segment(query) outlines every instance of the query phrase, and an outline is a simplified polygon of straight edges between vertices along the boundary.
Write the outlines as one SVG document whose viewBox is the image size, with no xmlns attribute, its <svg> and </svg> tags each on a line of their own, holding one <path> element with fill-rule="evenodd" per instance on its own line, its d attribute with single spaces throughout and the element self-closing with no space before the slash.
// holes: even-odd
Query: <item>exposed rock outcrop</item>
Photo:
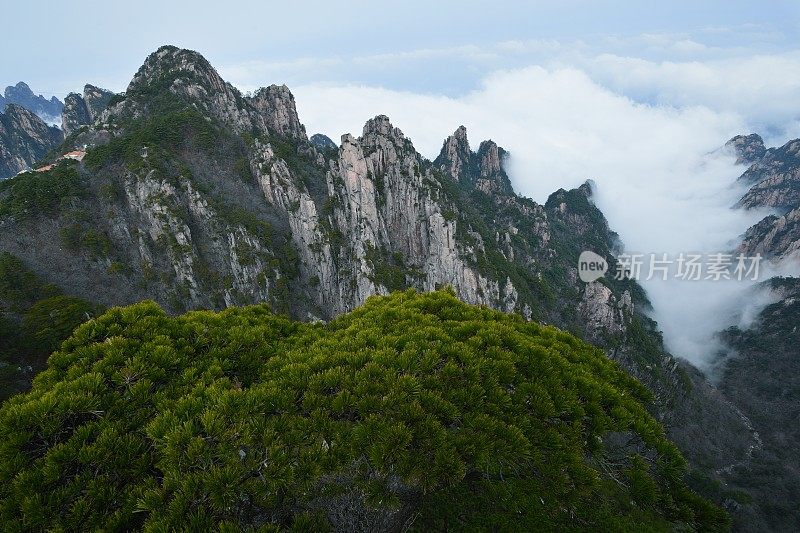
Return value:
<svg viewBox="0 0 800 533">
<path fill-rule="evenodd" d="M 82 126 L 91 124 L 91 117 L 85 101 L 82 96 L 76 93 L 69 93 L 65 99 L 62 115 L 62 128 L 67 136 Z"/>
<path fill-rule="evenodd" d="M 513 195 L 513 188 L 502 164 L 504 158 L 507 157 L 507 153 L 490 139 L 481 143 L 476 154 L 472 152 L 467 138 L 467 129 L 461 125 L 451 136 L 446 139 L 439 155 L 433 164 L 447 175 L 455 177 L 460 184 L 469 189 L 476 189 L 488 195 Z"/>
<path fill-rule="evenodd" d="M 81 127 L 92 124 L 94 120 L 100 116 L 114 96 L 113 92 L 88 84 L 85 85 L 83 95 L 75 93 L 70 93 L 65 99 L 62 115 L 62 128 L 67 136 Z"/>
<path fill-rule="evenodd" d="M 733 150 L 736 156 L 736 164 L 745 164 L 750 165 L 758 161 L 765 156 L 766 150 L 763 140 L 759 135 L 754 133 L 749 135 L 738 135 L 729 140 L 726 144 L 727 147 Z"/>
<path fill-rule="evenodd" d="M 0 113 L 0 179 L 9 177 L 32 166 L 63 140 L 63 135 L 59 129 L 46 125 L 36 114 L 14 103 L 6 107 L 5 113 Z"/>
<path fill-rule="evenodd" d="M 587 324 L 587 328 L 590 336 L 595 342 L 602 341 L 604 335 L 620 335 L 624 334 L 631 319 L 634 308 L 630 293 L 626 291 L 619 299 L 614 295 L 610 288 L 597 281 L 594 281 L 586 284 L 580 306 L 580 312 Z"/>
<path fill-rule="evenodd" d="M 800 139 L 791 141 L 779 148 L 771 148 L 764 153 L 763 157 L 754 162 L 738 180 L 753 185 L 736 206 L 748 209 L 763 207 L 770 207 L 782 210 L 788 210 L 800 205 Z"/>
<path fill-rule="evenodd" d="M 269 131 L 282 135 L 297 138 L 306 139 L 305 127 L 300 123 L 297 113 L 293 95 L 285 85 L 272 85 L 268 87 L 259 89 L 249 101 L 255 109 L 264 119 L 265 124 Z"/>
<path fill-rule="evenodd" d="M 454 133 L 445 140 L 440 154 L 434 162 L 435 165 L 448 175 L 452 176 L 460 183 L 465 184 L 469 184 L 475 173 L 473 166 L 473 156 L 467 137 L 467 130 L 462 124 Z"/>
<path fill-rule="evenodd" d="M 284 86 L 270 86 L 247 98 L 225 81 L 199 53 L 168 46 L 150 54 L 129 85 L 98 117 L 93 110 L 82 139 L 91 139 L 85 161 L 73 164 L 77 192 L 64 191 L 51 213 L 26 212 L 26 218 L 0 217 L 0 248 L 20 257 L 38 276 L 93 301 L 113 306 L 152 298 L 171 312 L 262 302 L 283 313 L 307 320 L 330 319 L 363 303 L 370 295 L 408 288 L 429 290 L 448 285 L 465 301 L 521 314 L 525 319 L 553 324 L 595 341 L 655 393 L 655 407 L 672 431 L 685 435 L 692 418 L 670 419 L 671 408 L 686 397 L 687 411 L 698 405 L 719 405 L 710 395 L 685 388 L 686 375 L 673 357 L 665 354 L 654 323 L 641 312 L 648 305 L 642 290 L 633 280 L 607 280 L 607 284 L 584 285 L 577 277 L 576 264 L 582 250 L 592 250 L 613 262 L 617 238 L 591 200 L 591 185 L 555 192 L 544 205 L 515 194 L 505 170 L 506 151 L 490 140 L 472 152 L 463 126 L 444 142 L 441 154 L 432 163 L 419 154 L 404 133 L 381 114 L 366 123 L 360 136 L 344 134 L 337 149 L 308 140 L 297 116 L 294 99 Z M 696 456 L 711 463 L 728 461 L 715 442 L 695 438 Z M 176 120 L 158 121 L 161 112 Z"/>
<path fill-rule="evenodd" d="M 800 208 L 797 208 L 780 217 L 774 215 L 767 217 L 747 231 L 737 251 L 748 256 L 753 256 L 757 254 L 779 261 L 796 254 L 800 251 Z"/>
<path fill-rule="evenodd" d="M 725 345 L 720 361 L 719 387 L 740 412 L 753 438 L 743 459 L 718 470 L 731 494 L 746 490 L 751 499 L 739 501 L 732 495 L 721 501 L 746 531 L 788 531 L 800 528 L 800 516 L 795 511 L 795 494 L 799 492 L 797 456 L 800 451 L 800 435 L 792 429 L 797 415 L 796 403 L 790 391 L 797 389 L 798 298 L 800 283 L 797 278 L 773 278 L 763 283 L 751 294 L 755 305 L 767 295 L 773 303 L 764 307 L 747 327 L 732 327 L 719 334 Z M 732 139 L 740 161 L 750 165 L 738 180 L 751 187 L 736 206 L 747 209 L 772 208 L 776 213 L 766 217 L 747 231 L 736 251 L 748 256 L 759 254 L 768 260 L 780 264 L 782 271 L 800 273 L 800 140 L 793 140 L 780 147 L 764 149 L 760 137 L 751 135 Z"/>
</svg>

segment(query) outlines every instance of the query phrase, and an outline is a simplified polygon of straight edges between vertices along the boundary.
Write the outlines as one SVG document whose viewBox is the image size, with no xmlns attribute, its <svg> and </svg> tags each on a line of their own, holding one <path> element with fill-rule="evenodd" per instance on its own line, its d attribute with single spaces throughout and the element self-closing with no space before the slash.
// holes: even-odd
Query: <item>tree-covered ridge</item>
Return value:
<svg viewBox="0 0 800 533">
<path fill-rule="evenodd" d="M 684 460 L 642 405 L 649 393 L 596 349 L 554 328 L 524 322 L 521 318 L 462 303 L 446 291 L 421 295 L 410 291 L 369 299 L 365 305 L 325 325 L 296 323 L 258 306 L 169 317 L 153 302 L 115 309 L 79 327 L 52 357 L 29 393 L 12 398 L 0 408 L 0 480 L 0 520 L 10 530 L 35 529 L 283 529 L 388 530 L 406 525 L 418 529 L 558 529 L 667 530 L 677 524 L 700 530 L 725 528 L 725 515 L 689 491 L 683 483 Z"/>
</svg>

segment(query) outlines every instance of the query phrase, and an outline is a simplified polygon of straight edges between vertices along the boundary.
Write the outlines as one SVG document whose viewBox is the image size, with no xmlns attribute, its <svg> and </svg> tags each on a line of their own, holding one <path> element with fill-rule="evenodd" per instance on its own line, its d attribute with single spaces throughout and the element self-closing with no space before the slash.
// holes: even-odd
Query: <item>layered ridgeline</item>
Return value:
<svg viewBox="0 0 800 533">
<path fill-rule="evenodd" d="M 735 516 L 742 515 L 752 531 L 800 531 L 800 515 L 796 502 L 800 500 L 800 435 L 797 422 L 800 415 L 800 279 L 794 277 L 780 277 L 765 282 L 757 290 L 770 292 L 773 303 L 766 307 L 746 330 L 734 327 L 721 334 L 730 348 L 720 382 L 720 387 L 737 407 L 747 415 L 760 436 L 747 461 L 736 464 L 722 472 L 728 488 L 748 491 L 755 499 L 756 505 L 731 507 Z M 749 255 L 760 254 L 770 261 L 780 264 L 784 273 L 800 274 L 800 140 L 793 140 L 780 147 L 767 149 L 759 135 L 734 137 L 729 143 L 736 151 L 739 162 L 748 167 L 738 180 L 750 188 L 737 205 L 744 209 L 772 209 L 775 213 L 766 217 L 746 232 L 737 251 Z"/>
<path fill-rule="evenodd" d="M 244 97 L 195 52 L 165 46 L 147 58 L 125 93 L 111 98 L 104 110 L 73 130 L 52 157 L 86 145 L 89 151 L 82 162 L 62 161 L 48 172 L 23 174 L 0 184 L 0 249 L 15 256 L 43 284 L 54 284 L 69 295 L 106 307 L 153 299 L 170 313 L 260 303 L 302 321 L 329 320 L 362 304 L 369 296 L 412 287 L 425 292 L 449 285 L 463 301 L 517 314 L 531 321 L 553 324 L 599 346 L 654 393 L 650 407 L 698 470 L 692 474 L 696 482 L 706 482 L 713 472 L 744 459 L 755 438 L 742 417 L 694 371 L 665 354 L 655 324 L 646 317 L 648 302 L 635 281 L 607 279 L 587 284 L 577 278 L 577 259 L 582 250 L 592 250 L 611 259 L 618 240 L 591 201 L 591 185 L 555 192 L 543 206 L 514 193 L 503 165 L 505 151 L 490 140 L 472 151 L 465 128 L 458 128 L 433 162 L 422 157 L 407 138 L 382 115 L 367 122 L 360 137 L 344 134 L 338 146 L 322 136 L 307 137 L 287 87 L 271 86 Z M 739 497 L 720 491 L 720 500 Z M 11 313 L 8 321 L 22 321 L 21 315 Z"/>
<path fill-rule="evenodd" d="M 57 127 L 49 126 L 33 112 L 17 104 L 10 104 L 5 107 L 5 111 L 0 113 L 0 180 L 14 175 L 33 166 L 52 150 L 63 142 L 64 138 L 63 132 Z"/>
<path fill-rule="evenodd" d="M 598 350 L 555 328 L 524 321 L 521 317 L 467 305 L 443 291 L 420 295 L 410 291 L 369 299 L 365 305 L 324 325 L 299 323 L 274 315 L 264 306 L 236 308 L 219 313 L 202 311 L 171 318 L 152 302 L 114 310 L 80 327 L 50 359 L 31 392 L 8 400 L 0 410 L 0 516 L 6 529 L 193 530 L 402 531 L 461 530 L 547 531 L 582 530 L 621 531 L 715 531 L 727 528 L 727 515 L 690 491 L 682 480 L 686 462 L 643 406 L 650 393 Z"/>
<path fill-rule="evenodd" d="M 7 86 L 0 98 L 0 112 L 3 112 L 7 106 L 13 104 L 18 105 L 27 109 L 38 116 L 44 121 L 51 124 L 57 122 L 60 117 L 64 105 L 59 99 L 54 96 L 48 99 L 41 95 L 36 95 L 27 84 L 22 81 L 13 86 Z"/>
<path fill-rule="evenodd" d="M 113 96 L 112 92 L 87 84 L 82 95 L 75 93 L 70 93 L 63 104 L 54 97 L 49 102 L 40 96 L 36 98 L 25 83 L 20 82 L 16 87 L 6 88 L 6 99 L 0 98 L 0 180 L 13 176 L 20 172 L 33 168 L 47 158 L 51 163 L 56 155 L 52 153 L 64 140 L 65 136 L 74 132 L 83 126 L 89 125 L 104 109 Z M 61 120 L 61 128 L 48 125 Z"/>
<path fill-rule="evenodd" d="M 28 85 L 20 81 L 16 86 L 8 86 L 0 97 L 0 179 L 6 178 L 31 167 L 51 150 L 59 145 L 64 139 L 63 133 L 56 127 L 49 126 L 61 116 L 63 105 L 57 98 L 53 97 L 49 100 L 40 95 L 35 95 Z"/>
</svg>

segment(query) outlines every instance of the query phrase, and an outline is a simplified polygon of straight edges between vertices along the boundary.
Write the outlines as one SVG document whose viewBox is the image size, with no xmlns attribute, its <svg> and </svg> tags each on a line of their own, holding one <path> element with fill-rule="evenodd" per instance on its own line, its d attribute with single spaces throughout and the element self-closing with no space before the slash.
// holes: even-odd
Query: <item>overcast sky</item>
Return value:
<svg viewBox="0 0 800 533">
<path fill-rule="evenodd" d="M 310 133 L 323 132 L 335 140 L 344 132 L 359 134 L 366 119 L 387 113 L 426 157 L 435 158 L 444 138 L 464 123 L 473 147 L 488 137 L 511 151 L 511 178 L 516 190 L 541 202 L 558 187 L 574 187 L 591 177 L 597 184 L 597 202 L 630 251 L 645 253 L 725 251 L 762 214 L 730 210 L 741 192 L 733 184 L 742 170 L 719 148 L 735 133 L 759 132 L 773 145 L 800 136 L 800 2 L 793 0 L 761 1 L 557 1 L 499 2 L 445 1 L 205 2 L 172 2 L 144 0 L 117 7 L 106 1 L 20 2 L 4 5 L 0 85 L 26 81 L 36 92 L 61 97 L 88 82 L 121 92 L 148 54 L 165 43 L 198 50 L 232 83 L 244 91 L 275 83 L 289 85 L 296 97 L 300 117 Z M 743 288 L 646 283 L 670 349 L 702 366 L 709 359 L 710 334 L 740 319 L 727 313 L 746 295 Z"/>
<path fill-rule="evenodd" d="M 246 84 L 329 82 L 369 83 L 395 89 L 432 91 L 455 95 L 474 88 L 482 76 L 493 69 L 520 66 L 552 55 L 548 45 L 570 46 L 574 52 L 593 53 L 607 52 L 639 55 L 653 60 L 735 56 L 743 53 L 777 53 L 798 48 L 798 2 L 791 0 L 753 2 L 740 0 L 651 2 L 635 0 L 584 1 L 561 0 L 515 2 L 429 1 L 382 2 L 378 1 L 186 1 L 140 0 L 115 7 L 114 2 L 85 0 L 56 2 L 10 0 L 3 5 L 3 52 L 0 56 L 0 83 L 9 84 L 24 79 L 39 91 L 60 96 L 90 80 L 121 91 L 146 55 L 164 43 L 198 50 L 220 69 L 237 73 Z M 504 47 L 502 43 L 524 43 L 539 42 L 537 49 Z M 648 43 L 640 39 L 649 35 L 654 39 Z M 674 42 L 672 48 L 659 38 Z"/>
</svg>

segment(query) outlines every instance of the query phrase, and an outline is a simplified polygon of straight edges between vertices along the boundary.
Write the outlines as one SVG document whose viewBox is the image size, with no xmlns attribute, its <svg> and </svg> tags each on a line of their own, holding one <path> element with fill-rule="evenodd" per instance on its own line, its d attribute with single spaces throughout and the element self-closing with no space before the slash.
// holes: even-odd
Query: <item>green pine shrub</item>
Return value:
<svg viewBox="0 0 800 533">
<path fill-rule="evenodd" d="M 154 302 L 114 309 L 80 326 L 49 359 L 48 368 L 36 378 L 31 392 L 11 398 L 0 409 L 0 520 L 9 531 L 32 529 L 265 530 L 444 530 L 715 530 L 727 527 L 726 515 L 688 490 L 683 481 L 685 462 L 644 407 L 649 393 L 596 349 L 554 328 L 524 322 L 521 318 L 464 304 L 446 290 L 422 295 L 409 291 L 370 299 L 364 306 L 325 325 L 296 323 L 257 306 L 168 317 Z"/>
</svg>

